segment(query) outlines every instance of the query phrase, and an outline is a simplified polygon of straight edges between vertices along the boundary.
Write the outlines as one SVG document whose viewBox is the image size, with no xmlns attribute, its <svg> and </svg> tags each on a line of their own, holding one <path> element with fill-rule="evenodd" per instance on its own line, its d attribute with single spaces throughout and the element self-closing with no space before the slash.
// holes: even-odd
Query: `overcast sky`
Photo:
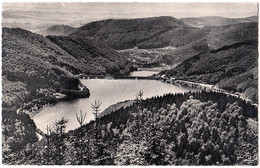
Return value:
<svg viewBox="0 0 260 168">
<path fill-rule="evenodd" d="M 245 17 L 255 15 L 257 14 L 257 3 L 168 3 L 105 3 L 65 3 L 59 2 L 61 3 L 3 3 L 3 10 L 9 9 L 27 11 L 25 10 L 36 11 L 57 11 L 71 13 L 77 12 L 78 13 L 87 14 L 91 17 L 98 15 L 98 19 L 103 16 L 104 18 L 111 17 L 125 17 L 129 18 L 136 17 L 143 17 L 164 15 L 168 15 L 173 16 L 178 18 L 183 17 L 213 16 L 236 17 Z"/>
<path fill-rule="evenodd" d="M 150 17 L 159 16 L 172 16 L 177 18 L 209 16 L 219 16 L 235 18 L 247 17 L 250 16 L 257 15 L 257 3 L 197 3 L 178 3 L 174 2 L 154 3 L 135 2 L 135 3 L 96 3 L 79 3 L 57 2 L 55 3 L 3 3 L 2 21 L 2 25 L 8 27 L 19 27 L 34 31 L 45 28 L 52 25 L 59 24 L 65 24 L 77 27 L 92 21 L 107 19 L 130 18 Z"/>
</svg>

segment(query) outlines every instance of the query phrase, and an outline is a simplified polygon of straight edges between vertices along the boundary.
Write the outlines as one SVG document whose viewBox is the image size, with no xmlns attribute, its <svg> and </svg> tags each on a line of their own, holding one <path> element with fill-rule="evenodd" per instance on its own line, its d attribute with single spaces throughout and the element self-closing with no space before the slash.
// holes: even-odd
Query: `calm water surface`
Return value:
<svg viewBox="0 0 260 168">
<path fill-rule="evenodd" d="M 144 70 L 142 71 L 137 71 L 131 72 L 130 76 L 150 76 L 154 74 L 158 73 L 158 71 L 150 71 Z"/>
<path fill-rule="evenodd" d="M 82 83 L 86 85 L 90 90 L 91 94 L 89 98 L 85 98 L 69 101 L 63 101 L 56 104 L 52 106 L 49 106 L 43 109 L 37 114 L 33 118 L 37 127 L 46 133 L 46 125 L 52 124 L 55 120 L 59 120 L 63 117 L 69 120 L 67 124 L 66 131 L 80 127 L 76 119 L 76 113 L 80 113 L 80 111 L 87 113 L 86 122 L 94 119 L 91 109 L 90 104 L 97 100 L 102 101 L 101 110 L 102 111 L 109 106 L 118 102 L 131 99 L 135 99 L 136 93 L 141 89 L 144 93 L 144 98 L 146 98 L 158 95 L 162 95 L 166 93 L 170 93 L 183 92 L 196 89 L 192 88 L 180 87 L 178 86 L 164 83 L 159 81 L 151 80 L 133 80 L 129 79 L 125 80 L 94 79 L 89 79 L 85 80 L 82 80 Z"/>
</svg>

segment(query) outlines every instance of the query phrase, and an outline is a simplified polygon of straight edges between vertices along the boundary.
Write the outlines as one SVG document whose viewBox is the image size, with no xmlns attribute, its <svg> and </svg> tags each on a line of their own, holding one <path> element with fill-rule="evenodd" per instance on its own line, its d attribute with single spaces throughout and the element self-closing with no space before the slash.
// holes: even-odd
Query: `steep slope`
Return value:
<svg viewBox="0 0 260 168">
<path fill-rule="evenodd" d="M 244 93 L 245 96 L 253 100 L 257 100 L 257 71 L 258 47 L 257 49 L 258 40 L 257 31 L 258 33 L 257 23 L 241 23 L 236 25 L 223 26 L 219 27 L 213 27 L 207 37 L 208 51 L 196 53 L 191 57 L 184 61 L 174 69 L 170 70 L 165 73 L 168 77 L 173 76 L 181 79 L 212 84 L 216 84 L 225 89 Z"/>
<path fill-rule="evenodd" d="M 193 27 L 213 26 L 221 26 L 234 24 L 250 22 L 257 22 L 258 18 L 257 16 L 253 16 L 245 18 L 230 18 L 215 16 L 208 16 L 204 17 L 199 17 L 183 18 L 179 20 L 183 21 L 186 24 Z"/>
<path fill-rule="evenodd" d="M 68 36 L 81 37 L 88 37 L 102 43 L 106 44 L 111 47 L 117 49 L 123 49 L 132 48 L 145 41 L 155 38 L 164 33 L 171 30 L 178 29 L 184 29 L 190 27 L 177 19 L 167 16 L 158 17 L 135 19 L 130 19 L 106 20 L 102 21 L 92 22 L 81 27 Z M 163 44 L 158 44 L 165 46 Z"/>
<path fill-rule="evenodd" d="M 209 30 L 207 29 L 201 29 L 193 28 L 187 27 L 189 28 L 179 28 L 173 29 L 161 34 L 157 37 L 149 39 L 139 44 L 138 43 L 138 48 L 160 48 L 166 46 L 171 46 L 180 47 L 193 42 L 197 40 L 199 40 L 206 36 L 209 32 Z"/>
<path fill-rule="evenodd" d="M 87 39 L 75 39 L 60 37 L 48 37 L 62 47 L 60 47 L 46 38 L 40 35 L 18 28 L 3 28 L 2 31 L 2 116 L 2 125 L 4 148 L 4 154 L 7 155 L 19 150 L 29 143 L 37 142 L 36 131 L 36 127 L 30 116 L 34 115 L 38 110 L 46 104 L 57 102 L 56 92 L 62 93 L 72 98 L 88 97 L 90 94 L 88 89 L 80 83 L 79 79 L 74 76 L 79 73 L 100 74 L 104 74 L 109 72 L 119 74 L 129 73 L 128 65 L 130 68 L 131 65 L 125 58 L 120 56 L 117 52 L 99 47 Z"/>
<path fill-rule="evenodd" d="M 60 47 L 43 36 L 35 34 L 25 30 L 17 28 L 15 29 L 3 28 L 3 34 L 2 57 L 3 65 L 2 70 L 3 74 L 3 105 L 7 105 L 11 107 L 15 105 L 19 106 L 20 105 L 39 94 L 40 89 L 46 88 L 50 90 L 52 89 L 59 91 L 62 89 L 78 89 L 79 80 L 74 78 L 73 76 L 80 73 L 97 74 L 104 74 L 108 73 L 121 74 L 129 73 L 129 62 L 115 51 L 101 48 L 90 41 L 86 39 L 74 39 L 62 37 L 48 37 L 53 41 L 60 45 Z"/>
<path fill-rule="evenodd" d="M 58 36 L 47 36 L 48 39 L 59 46 L 61 48 L 72 56 L 80 62 L 77 66 L 78 71 L 81 72 L 88 74 L 106 74 L 106 73 L 119 75 L 128 74 L 129 74 L 131 67 L 131 65 L 127 59 L 114 50 L 107 48 L 104 47 L 94 43 L 90 40 L 87 38 L 72 37 Z"/>
<path fill-rule="evenodd" d="M 74 72 L 75 66 L 79 61 L 74 58 L 44 37 L 19 28 L 11 29 L 7 28 L 3 28 L 2 41 L 2 67 L 3 91 L 2 89 L 3 97 L 3 106 L 11 107 L 16 106 L 18 107 L 25 102 L 27 102 L 39 94 L 41 89 L 48 88 L 52 93 L 54 90 L 58 91 L 62 89 L 74 90 L 78 90 L 79 80 L 74 78 L 72 72 Z"/>
<path fill-rule="evenodd" d="M 53 93 L 58 92 L 62 93 L 66 92 L 68 96 L 77 97 L 87 97 L 90 95 L 88 89 L 79 90 L 80 81 L 74 77 L 72 68 L 66 68 L 61 66 L 64 64 L 71 65 L 72 60 L 77 61 L 74 58 L 44 37 L 19 28 L 12 29 L 4 28 L 2 30 L 2 121 L 3 143 L 3 155 L 7 155 L 19 150 L 28 144 L 31 144 L 38 140 L 36 133 L 36 127 L 29 115 L 33 115 L 33 112 L 36 111 L 44 105 L 49 103 L 53 103 L 57 101 Z M 20 112 L 24 110 L 27 114 Z"/>
<path fill-rule="evenodd" d="M 201 29 L 196 30 L 185 35 L 181 38 L 179 38 L 179 46 L 177 49 L 167 53 L 168 59 L 172 59 L 171 63 L 176 65 L 187 59 L 204 52 L 212 52 L 217 51 L 229 46 L 235 45 L 239 43 L 249 43 L 257 41 L 258 33 L 258 26 L 256 22 L 251 22 L 249 23 L 242 23 L 223 26 L 214 26 L 204 27 Z"/>
<path fill-rule="evenodd" d="M 175 50 L 169 52 L 165 54 L 166 59 L 167 58 L 169 66 L 170 65 L 175 66 L 181 63 L 185 60 L 189 58 L 199 54 L 202 53 L 209 51 L 209 47 L 208 46 L 207 41 L 204 37 L 204 39 L 197 40 L 195 41 L 180 47 L 179 47 Z"/>
<path fill-rule="evenodd" d="M 223 26 L 212 27 L 210 32 L 207 38 L 208 44 L 210 48 L 215 50 L 223 47 L 247 41 L 257 41 L 258 33 L 258 23 L 256 22 L 251 22 L 247 23 L 242 23 L 229 25 Z"/>
<path fill-rule="evenodd" d="M 87 24 L 79 28 L 69 35 L 69 37 L 78 38 L 88 38 L 97 42 L 105 46 L 111 47 L 119 50 L 132 48 L 136 47 L 140 49 L 147 49 L 160 48 L 169 46 L 178 47 L 175 51 L 164 51 L 163 58 L 155 58 L 160 60 L 152 60 L 154 61 L 165 62 L 169 65 L 175 65 L 190 57 L 195 55 L 199 53 L 207 51 L 208 46 L 204 39 L 206 39 L 212 28 L 205 28 L 201 29 L 188 26 L 179 20 L 172 17 L 152 17 L 154 18 L 130 19 L 106 20 L 102 21 L 94 22 Z M 130 58 L 131 56 L 125 53 L 126 57 Z M 146 57 L 148 56 L 140 55 L 140 57 Z"/>
<path fill-rule="evenodd" d="M 76 28 L 66 25 L 57 25 L 53 26 L 43 30 L 35 32 L 35 33 L 40 34 L 44 36 L 50 35 L 55 36 L 65 36 L 71 33 L 76 30 Z"/>
<path fill-rule="evenodd" d="M 210 17 L 192 18 L 188 18 L 178 19 L 168 16 L 161 16 L 163 17 L 158 17 L 135 19 L 114 19 L 92 22 L 81 27 L 72 32 L 69 36 L 78 37 L 87 37 L 115 49 L 125 49 L 137 47 L 140 48 L 159 48 L 167 46 L 174 46 L 178 47 L 203 38 L 208 35 L 210 28 L 214 29 L 214 26 L 223 26 L 223 29 L 228 29 L 224 26 L 231 25 L 236 25 L 240 23 L 256 22 L 258 17 L 238 18 Z M 198 29 L 205 26 L 211 26 L 209 28 Z"/>
<path fill-rule="evenodd" d="M 162 48 L 168 46 L 178 47 L 176 50 L 169 51 L 165 51 L 162 57 L 152 61 L 167 62 L 167 65 L 174 66 L 191 57 L 201 53 L 219 49 L 234 44 L 252 40 L 251 37 L 257 37 L 257 23 L 251 21 L 257 19 L 254 17 L 234 19 L 218 17 L 210 17 L 198 18 L 209 22 L 207 25 L 222 25 L 220 26 L 205 26 L 202 28 L 196 28 L 188 26 L 184 22 L 183 20 L 179 20 L 172 17 L 155 17 L 153 18 L 129 19 L 107 20 L 89 23 L 79 28 L 69 35 L 69 37 L 79 38 L 88 38 L 97 42 L 105 46 L 111 47 L 120 50 L 136 47 L 140 49 L 145 49 Z M 130 57 L 132 56 L 125 53 L 126 57 Z M 212 24 L 214 20 L 218 24 Z M 141 54 L 140 57 L 148 57 Z"/>
</svg>

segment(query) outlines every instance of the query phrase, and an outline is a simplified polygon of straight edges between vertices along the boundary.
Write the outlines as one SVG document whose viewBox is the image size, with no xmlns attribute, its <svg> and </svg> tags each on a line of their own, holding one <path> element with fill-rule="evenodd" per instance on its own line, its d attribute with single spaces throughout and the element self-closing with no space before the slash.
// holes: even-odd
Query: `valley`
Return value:
<svg viewBox="0 0 260 168">
<path fill-rule="evenodd" d="M 154 68 L 158 67 L 157 69 L 159 70 L 170 69 L 172 65 L 168 58 L 170 52 L 176 49 L 176 47 L 168 46 L 162 48 L 144 49 L 140 49 L 136 47 L 134 48 L 122 50 L 118 50 L 118 52 L 124 55 L 128 58 L 128 60 L 132 62 L 134 66 L 138 67 L 139 68 Z"/>
<path fill-rule="evenodd" d="M 53 21 L 47 22 L 45 16 L 41 18 L 40 11 L 33 17 L 39 18 L 39 23 L 30 22 L 35 27 L 21 23 L 12 23 L 12 19 L 26 16 L 26 12 L 6 10 L 2 13 L 4 18 L 2 32 L 2 163 L 8 165 L 197 165 L 258 165 L 258 16 L 239 18 L 232 18 L 216 16 L 176 18 L 171 16 L 124 18 L 106 18 L 92 20 L 84 15 L 81 20 L 74 14 L 68 17 L 68 23 L 62 18 L 53 17 Z M 67 12 L 62 11 L 61 17 Z M 74 25 L 70 21 L 74 19 Z M 20 24 L 20 28 L 15 28 Z"/>
</svg>

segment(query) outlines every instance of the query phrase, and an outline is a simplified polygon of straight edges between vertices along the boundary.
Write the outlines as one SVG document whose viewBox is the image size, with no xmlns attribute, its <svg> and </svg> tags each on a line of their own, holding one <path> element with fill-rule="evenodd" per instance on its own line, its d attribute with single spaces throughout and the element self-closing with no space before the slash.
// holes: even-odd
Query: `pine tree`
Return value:
<svg viewBox="0 0 260 168">
<path fill-rule="evenodd" d="M 77 112 L 76 115 L 76 117 L 78 122 L 80 125 L 80 133 L 78 141 L 79 149 L 79 155 L 80 159 L 78 160 L 80 160 L 79 164 L 82 165 L 83 163 L 83 152 L 84 148 L 83 135 L 84 137 L 83 132 L 83 125 L 86 117 L 86 113 L 82 114 L 82 111 L 80 111 L 80 115 L 78 116 Z"/>
<path fill-rule="evenodd" d="M 137 119 L 138 131 L 140 134 L 140 117 L 141 119 L 141 125 L 143 122 L 143 91 L 140 90 L 136 95 L 137 107 Z"/>
<path fill-rule="evenodd" d="M 49 164 L 50 160 L 50 140 L 52 132 L 52 128 L 51 127 L 47 125 L 46 128 L 47 132 L 46 135 L 47 143 L 46 148 L 47 152 L 46 150 L 47 154 L 46 152 L 47 158 L 47 164 Z"/>
<path fill-rule="evenodd" d="M 95 131 L 96 145 L 98 141 L 98 116 L 100 112 L 100 107 L 102 103 L 102 102 L 99 101 L 101 100 L 96 101 L 96 99 L 94 104 L 91 103 L 91 106 L 93 113 L 95 117 Z"/>
<path fill-rule="evenodd" d="M 55 164 L 61 165 L 65 163 L 63 161 L 64 158 L 65 150 L 66 147 L 64 142 L 65 134 L 64 135 L 67 121 L 68 123 L 68 120 L 64 119 L 64 116 L 62 119 L 53 123 L 53 127 L 55 131 L 54 133 L 53 131 L 51 136 L 54 144 L 54 152 L 53 154 L 55 158 Z"/>
</svg>

